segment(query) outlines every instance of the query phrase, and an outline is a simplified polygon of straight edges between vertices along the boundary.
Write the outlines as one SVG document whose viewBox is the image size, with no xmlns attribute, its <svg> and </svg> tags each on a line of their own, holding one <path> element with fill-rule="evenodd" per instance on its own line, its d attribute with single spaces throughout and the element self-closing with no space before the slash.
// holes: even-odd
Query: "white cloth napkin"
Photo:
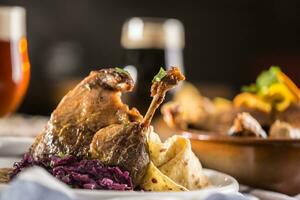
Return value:
<svg viewBox="0 0 300 200">
<path fill-rule="evenodd" d="M 63 200 L 81 200 L 68 186 L 61 182 L 57 180 L 49 174 L 43 169 L 38 167 L 34 167 L 26 170 L 20 174 L 18 176 L 2 193 L 0 191 L 0 200 Z M 220 194 L 213 194 L 205 199 L 201 199 L 196 196 L 189 198 L 184 198 L 184 200 L 249 200 L 240 194 L 232 194 L 228 195 Z M 162 200 L 181 200 L 182 198 L 161 197 L 145 195 L 145 197 L 140 196 L 136 198 L 130 197 L 116 197 L 102 198 L 98 200 Z"/>
<path fill-rule="evenodd" d="M 22 173 L 18 175 L 18 176 L 1 194 L 0 200 L 75 200 L 75 196 L 68 187 L 68 186 L 59 181 L 54 178 L 43 169 L 38 167 L 34 167 L 26 170 Z"/>
<path fill-rule="evenodd" d="M 240 192 L 242 193 L 250 199 L 253 200 L 300 200 L 300 195 L 293 197 L 283 194 L 275 192 L 268 191 L 259 189 L 255 189 L 245 186 L 240 186 Z"/>
</svg>

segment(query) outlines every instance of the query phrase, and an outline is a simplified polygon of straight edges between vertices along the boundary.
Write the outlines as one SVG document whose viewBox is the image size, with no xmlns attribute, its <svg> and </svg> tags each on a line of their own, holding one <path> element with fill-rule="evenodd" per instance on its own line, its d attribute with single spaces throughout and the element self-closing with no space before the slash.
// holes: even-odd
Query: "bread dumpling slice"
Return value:
<svg viewBox="0 0 300 200">
<path fill-rule="evenodd" d="M 208 185 L 208 180 L 204 173 L 200 162 L 192 151 L 191 144 L 189 140 L 181 136 L 175 135 L 166 140 L 163 144 L 159 137 L 155 132 L 151 132 L 148 139 L 150 158 L 156 168 L 157 167 L 160 171 L 160 172 L 178 184 L 189 190 L 195 190 L 200 189 Z"/>
<path fill-rule="evenodd" d="M 165 175 L 151 162 L 150 163 L 148 169 L 141 185 L 141 187 L 147 191 L 188 191 L 186 188 L 178 184 L 171 179 Z"/>
</svg>

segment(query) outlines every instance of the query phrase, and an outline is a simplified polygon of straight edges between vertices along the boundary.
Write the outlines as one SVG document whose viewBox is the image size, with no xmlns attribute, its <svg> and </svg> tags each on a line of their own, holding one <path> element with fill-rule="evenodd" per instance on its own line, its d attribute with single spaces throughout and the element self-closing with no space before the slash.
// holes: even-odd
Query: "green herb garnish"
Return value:
<svg viewBox="0 0 300 200">
<path fill-rule="evenodd" d="M 264 71 L 257 77 L 256 82 L 255 84 L 252 84 L 248 86 L 243 86 L 242 89 L 243 92 L 257 93 L 259 92 L 263 93 L 272 85 L 279 82 L 278 78 L 277 77 L 278 72 L 281 72 L 280 67 L 276 66 L 271 66 L 269 70 L 266 70 Z"/>
<path fill-rule="evenodd" d="M 121 68 L 117 67 L 115 68 L 118 73 L 122 73 L 129 74 L 129 72 Z"/>
<path fill-rule="evenodd" d="M 161 81 L 163 77 L 164 78 L 167 74 L 167 72 L 161 67 L 158 73 L 158 74 L 155 75 L 152 81 L 152 83 Z"/>
<path fill-rule="evenodd" d="M 62 158 L 66 156 L 66 154 L 62 152 L 59 152 L 58 155 L 61 159 Z"/>
<path fill-rule="evenodd" d="M 262 72 L 258 77 L 256 81 L 256 84 L 259 91 L 263 91 L 268 88 L 275 83 L 278 83 L 279 81 L 277 77 L 277 75 L 280 70 L 280 68 L 276 66 L 271 66 L 269 70 L 265 71 Z"/>
<path fill-rule="evenodd" d="M 255 85 L 257 84 L 251 84 L 248 86 L 242 86 L 241 91 L 242 89 L 242 92 L 256 93 L 258 90 L 257 86 Z"/>
</svg>

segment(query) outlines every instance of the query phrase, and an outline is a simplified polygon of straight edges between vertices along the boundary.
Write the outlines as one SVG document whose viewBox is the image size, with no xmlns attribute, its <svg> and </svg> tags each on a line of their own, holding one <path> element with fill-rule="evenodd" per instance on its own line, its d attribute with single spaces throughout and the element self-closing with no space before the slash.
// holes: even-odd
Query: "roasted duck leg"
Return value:
<svg viewBox="0 0 300 200">
<path fill-rule="evenodd" d="M 149 108 L 145 116 L 141 122 L 134 122 L 119 124 L 113 124 L 100 130 L 96 133 L 90 146 L 92 157 L 101 160 L 104 164 L 111 165 L 117 165 L 129 171 L 133 180 L 135 186 L 139 184 L 145 174 L 150 161 L 148 149 L 147 135 L 151 130 L 150 124 L 153 116 L 156 110 L 163 101 L 167 91 L 179 83 L 179 81 L 184 80 L 184 77 L 178 69 L 174 67 L 169 70 L 166 73 L 162 78 L 154 82 L 151 88 L 151 95 L 153 99 Z"/>
<path fill-rule="evenodd" d="M 141 122 L 142 117 L 136 109 L 129 110 L 128 106 L 121 101 L 121 93 L 131 91 L 133 88 L 134 84 L 132 79 L 128 73 L 119 69 L 111 68 L 92 72 L 72 90 L 64 97 L 52 114 L 50 119 L 44 130 L 36 139 L 29 152 L 37 159 L 48 157 L 52 155 L 67 154 L 84 157 L 88 157 L 89 147 L 95 133 L 102 128 L 112 124 L 126 124 L 132 122 Z"/>
<path fill-rule="evenodd" d="M 35 142 L 31 147 L 30 152 L 36 160 L 46 158 L 55 155 L 73 155 L 79 157 L 100 159 L 104 164 L 111 165 L 117 165 L 131 172 L 134 183 L 138 183 L 144 174 L 149 162 L 149 157 L 147 145 L 146 133 L 150 131 L 150 123 L 156 109 L 163 100 L 167 90 L 176 85 L 179 81 L 185 79 L 177 68 L 173 68 L 164 74 L 160 80 L 156 80 L 152 87 L 152 92 L 153 100 L 144 120 L 136 109 L 129 109 L 128 106 L 121 101 L 121 93 L 133 90 L 133 81 L 128 72 L 117 68 L 111 68 L 93 72 L 65 96 L 54 111 L 47 125 L 42 133 L 37 137 Z"/>
</svg>

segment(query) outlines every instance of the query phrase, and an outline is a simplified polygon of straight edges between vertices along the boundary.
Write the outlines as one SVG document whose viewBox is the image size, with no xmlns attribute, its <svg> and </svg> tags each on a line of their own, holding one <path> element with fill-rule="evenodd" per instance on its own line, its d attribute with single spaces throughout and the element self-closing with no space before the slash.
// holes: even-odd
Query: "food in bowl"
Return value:
<svg viewBox="0 0 300 200">
<path fill-rule="evenodd" d="M 171 127 L 182 130 L 195 129 L 211 132 L 216 132 L 224 135 L 237 136 L 251 136 L 265 138 L 271 137 L 276 138 L 290 138 L 295 139 L 300 138 L 300 90 L 287 75 L 284 74 L 279 67 L 274 66 L 267 70 L 262 72 L 257 78 L 255 83 L 248 86 L 244 86 L 241 93 L 235 96 L 232 101 L 222 98 L 210 99 L 201 95 L 199 91 L 192 85 L 187 83 L 175 96 L 173 101 L 166 103 L 162 108 L 162 112 L 166 123 Z"/>
<path fill-rule="evenodd" d="M 151 89 L 152 102 L 144 118 L 135 107 L 131 109 L 121 101 L 121 93 L 132 91 L 134 84 L 129 73 L 119 68 L 111 68 L 94 71 L 65 96 L 53 112 L 45 128 L 36 138 L 34 143 L 21 161 L 15 164 L 6 181 L 10 181 L 20 172 L 28 167 L 37 165 L 44 168 L 51 174 L 63 182 L 75 188 L 117 190 L 136 190 L 141 189 L 147 191 L 184 191 L 201 189 L 209 184 L 207 178 L 203 173 L 201 164 L 192 151 L 190 141 L 182 136 L 173 136 L 163 143 L 150 124 L 155 111 L 163 101 L 167 91 L 175 86 L 185 78 L 176 66 L 166 71 L 162 70 L 154 77 Z"/>
</svg>

